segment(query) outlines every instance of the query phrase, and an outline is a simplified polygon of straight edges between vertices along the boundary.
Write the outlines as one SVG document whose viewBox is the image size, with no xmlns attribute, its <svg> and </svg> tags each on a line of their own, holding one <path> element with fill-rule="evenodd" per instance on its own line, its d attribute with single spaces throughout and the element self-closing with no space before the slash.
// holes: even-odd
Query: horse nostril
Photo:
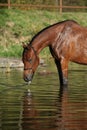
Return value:
<svg viewBox="0 0 87 130">
<path fill-rule="evenodd" d="M 24 79 L 27 83 L 29 80 L 27 77 L 28 76 L 25 76 Z"/>
<path fill-rule="evenodd" d="M 27 82 L 31 81 L 33 77 L 33 74 L 29 74 L 29 75 L 24 76 L 24 80 Z"/>
</svg>

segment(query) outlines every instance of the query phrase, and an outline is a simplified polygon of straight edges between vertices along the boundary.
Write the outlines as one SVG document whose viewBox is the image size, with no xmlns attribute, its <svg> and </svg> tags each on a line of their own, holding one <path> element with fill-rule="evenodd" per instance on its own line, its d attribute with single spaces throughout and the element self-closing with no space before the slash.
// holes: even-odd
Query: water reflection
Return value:
<svg viewBox="0 0 87 130">
<path fill-rule="evenodd" d="M 38 124 L 39 126 L 38 121 L 36 118 L 37 116 L 38 118 L 38 111 L 36 110 L 32 95 L 30 89 L 25 93 L 23 100 L 23 107 L 22 120 L 22 129 L 25 130 L 29 130 L 31 128 L 33 129 L 38 128 Z"/>
<path fill-rule="evenodd" d="M 80 72 L 76 71 L 74 72 L 70 71 L 69 74 L 69 85 L 64 87 L 63 86 L 59 87 L 58 76 L 57 78 L 57 73 L 54 73 L 50 75 L 46 75 L 40 76 L 42 75 L 36 75 L 31 86 L 29 86 L 25 85 L 22 79 L 22 72 L 16 71 L 14 71 L 8 75 L 7 76 L 4 72 L 1 77 L 0 80 L 0 130 L 87 130 L 87 98 L 86 75 L 86 71 L 82 71 Z"/>
<path fill-rule="evenodd" d="M 54 109 L 50 110 L 51 109 L 46 106 L 43 105 L 46 103 L 42 102 L 45 100 L 40 100 L 38 104 L 38 100 L 34 99 L 34 97 L 33 97 L 31 92 L 28 90 L 28 92 L 26 92 L 24 97 L 23 104 L 23 113 L 22 117 L 23 115 L 22 124 L 22 129 L 25 130 L 25 129 L 29 130 L 33 129 L 31 130 L 37 130 L 35 129 L 39 130 L 43 129 L 41 130 L 49 130 L 53 129 L 51 130 L 56 130 L 55 127 L 56 129 L 55 120 L 56 111 Z M 50 108 L 50 105 L 48 101 L 48 105 Z M 37 106 L 40 104 L 42 106 Z"/>
<path fill-rule="evenodd" d="M 59 119 L 58 117 L 58 122 L 57 122 L 59 126 L 59 120 L 60 122 L 60 130 L 86 130 L 87 128 L 87 102 L 83 101 L 77 99 L 73 100 L 75 99 L 70 97 L 69 96 L 68 88 L 64 87 L 66 88 L 62 88 L 60 91 L 60 94 L 59 98 L 61 103 L 60 112 L 61 114 Z M 87 97 L 86 100 L 87 101 Z"/>
<path fill-rule="evenodd" d="M 79 101 L 75 99 L 75 101 L 69 97 L 69 92 L 67 87 L 65 86 L 66 87 L 61 87 L 61 89 L 59 91 L 59 96 L 55 98 L 51 99 L 53 103 L 49 102 L 50 101 L 46 101 L 44 102 L 48 102 L 48 106 L 50 106 L 49 110 L 45 105 L 45 110 L 44 108 L 40 109 L 39 106 L 37 107 L 38 104 L 42 105 L 43 107 L 43 102 L 40 102 L 39 100 L 39 104 L 36 101 L 30 92 L 30 91 L 27 92 L 24 97 L 23 104 L 23 113 L 22 128 L 23 130 L 27 129 L 28 130 L 42 130 L 40 129 L 45 130 L 87 130 L 87 102 L 79 100 Z M 54 104 L 54 109 L 52 108 L 53 106 Z"/>
</svg>

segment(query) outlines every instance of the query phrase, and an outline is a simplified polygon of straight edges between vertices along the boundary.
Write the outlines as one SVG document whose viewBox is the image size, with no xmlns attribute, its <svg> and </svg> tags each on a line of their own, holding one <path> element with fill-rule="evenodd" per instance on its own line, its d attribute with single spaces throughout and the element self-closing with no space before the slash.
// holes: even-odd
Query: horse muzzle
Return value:
<svg viewBox="0 0 87 130">
<path fill-rule="evenodd" d="M 24 75 L 24 80 L 27 82 L 31 82 L 33 78 L 33 74 L 34 76 L 33 72 L 32 74 Z"/>
</svg>

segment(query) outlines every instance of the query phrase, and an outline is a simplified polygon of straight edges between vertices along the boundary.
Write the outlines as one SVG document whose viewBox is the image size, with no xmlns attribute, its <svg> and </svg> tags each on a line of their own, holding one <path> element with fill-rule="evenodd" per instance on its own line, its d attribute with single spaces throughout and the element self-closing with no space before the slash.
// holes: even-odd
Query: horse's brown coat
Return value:
<svg viewBox="0 0 87 130">
<path fill-rule="evenodd" d="M 38 55 L 42 49 L 48 46 L 49 46 L 50 50 L 51 53 L 54 59 L 59 72 L 60 82 L 61 85 L 67 84 L 68 72 L 68 65 L 69 61 L 70 61 L 82 64 L 87 64 L 87 28 L 81 26 L 76 22 L 72 20 L 65 20 L 67 21 L 63 21 L 50 26 L 42 30 L 34 37 L 33 38 L 30 43 L 25 47 L 24 48 L 23 56 L 24 68 L 24 77 L 25 81 L 29 81 L 32 80 L 33 75 L 39 63 L 39 60 Z M 28 62 L 29 60 L 30 58 L 32 61 L 32 63 Z"/>
</svg>

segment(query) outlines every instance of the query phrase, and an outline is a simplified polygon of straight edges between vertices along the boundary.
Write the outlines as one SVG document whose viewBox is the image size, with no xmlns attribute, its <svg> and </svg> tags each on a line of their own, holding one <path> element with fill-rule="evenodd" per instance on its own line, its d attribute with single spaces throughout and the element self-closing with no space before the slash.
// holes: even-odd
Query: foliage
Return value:
<svg viewBox="0 0 87 130">
<path fill-rule="evenodd" d="M 7 3 L 8 0 L 0 0 L 0 3 Z"/>
<path fill-rule="evenodd" d="M 24 4 L 35 4 L 33 5 L 38 4 L 51 5 L 56 5 L 60 3 L 60 0 L 10 0 L 12 4 L 13 3 Z M 70 5 L 74 6 L 75 5 L 79 6 L 79 5 L 83 6 L 87 5 L 87 0 L 61 0 L 63 1 L 63 5 Z M 0 3 L 6 3 L 9 1 L 7 0 L 0 0 Z"/>
<path fill-rule="evenodd" d="M 40 5 L 53 5 L 51 6 L 55 5 L 59 5 L 60 4 L 60 0 L 10 0 L 11 4 L 25 4 Z M 87 6 L 87 0 L 62 0 L 63 5 L 66 6 Z M 69 12 L 74 11 L 74 12 L 83 11 L 87 11 L 87 9 L 81 9 L 67 8 L 63 8 L 63 12 L 67 12 L 65 11 Z M 23 7 L 19 7 L 17 8 L 25 9 L 29 9 L 32 8 L 28 6 L 26 7 L 21 6 Z M 0 0 L 0 3 L 8 3 L 8 0 Z M 0 7 L 1 8 L 7 8 L 5 7 Z M 42 8 L 43 9 L 41 6 L 40 9 Z"/>
</svg>

